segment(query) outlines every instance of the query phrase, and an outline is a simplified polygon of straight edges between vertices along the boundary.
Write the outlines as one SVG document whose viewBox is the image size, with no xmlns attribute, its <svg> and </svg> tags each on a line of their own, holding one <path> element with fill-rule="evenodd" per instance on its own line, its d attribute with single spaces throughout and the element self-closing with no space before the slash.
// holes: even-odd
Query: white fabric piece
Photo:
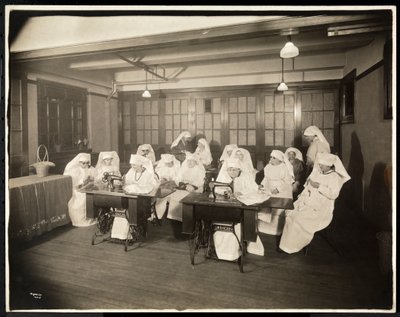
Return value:
<svg viewBox="0 0 400 317">
<path fill-rule="evenodd" d="M 184 137 L 191 137 L 191 135 L 189 131 L 183 131 L 172 143 L 170 147 L 171 149 L 179 144 L 179 143 L 182 139 Z"/>
<path fill-rule="evenodd" d="M 256 242 L 248 242 L 247 247 L 247 252 L 251 254 L 254 254 L 260 256 L 264 256 L 264 247 L 261 240 L 259 236 L 257 234 L 257 237 Z"/>
<path fill-rule="evenodd" d="M 208 142 L 203 138 L 198 139 L 198 143 L 202 144 L 204 148 L 205 149 L 203 149 L 198 146 L 197 147 L 194 153 L 195 154 L 198 156 L 200 162 L 205 166 L 210 165 L 212 161 L 212 156 Z"/>
<path fill-rule="evenodd" d="M 167 218 L 179 221 L 182 221 L 182 216 L 183 212 L 182 209 L 182 205 L 179 201 L 191 193 L 185 190 L 176 190 L 176 191 L 169 195 L 169 203 L 168 214 Z"/>
<path fill-rule="evenodd" d="M 147 158 L 154 164 L 156 160 L 155 155 L 155 153 L 151 145 L 152 144 L 143 144 L 138 147 L 137 152 L 136 154 L 139 155 L 143 156 Z M 148 150 L 148 154 L 147 152 Z"/>
<path fill-rule="evenodd" d="M 250 192 L 252 193 L 248 193 L 237 196 L 235 196 L 237 200 L 246 205 L 249 206 L 249 205 L 260 204 L 268 200 L 271 196 L 270 194 L 261 192 Z"/>
<path fill-rule="evenodd" d="M 263 190 L 272 195 L 270 196 L 277 197 L 292 198 L 292 184 L 294 181 L 294 176 L 290 175 L 290 170 L 288 169 L 286 164 L 282 163 L 278 165 L 273 165 L 269 163 L 264 169 L 264 178 L 261 184 L 264 188 Z M 279 190 L 277 194 L 272 194 L 272 191 L 275 189 Z"/>
<path fill-rule="evenodd" d="M 232 232 L 220 231 L 216 231 L 213 235 L 214 243 L 216 254 L 219 259 L 231 261 L 237 260 L 241 256 L 241 252 L 238 240 L 240 241 L 241 237 L 241 224 L 239 223 L 234 226 L 234 230 L 237 236 L 237 239 Z"/>
<path fill-rule="evenodd" d="M 129 231 L 129 224 L 128 220 L 124 217 L 116 216 L 114 219 L 111 232 L 111 238 L 114 238 L 124 240 L 128 239 L 132 239 L 132 237 Z M 129 234 L 129 236 L 128 237 L 128 232 Z"/>
<path fill-rule="evenodd" d="M 160 161 L 159 161 L 155 170 L 159 178 L 162 182 L 165 181 L 175 181 L 178 175 L 181 164 L 175 157 L 174 155 L 168 154 L 162 154 L 161 157 Z M 165 165 L 171 162 L 173 162 L 173 163 L 172 167 Z"/>
<path fill-rule="evenodd" d="M 285 224 L 285 209 L 270 208 L 272 209 L 262 211 L 258 213 L 258 222 L 257 220 L 258 231 L 266 234 L 278 236 L 281 235 Z"/>
</svg>

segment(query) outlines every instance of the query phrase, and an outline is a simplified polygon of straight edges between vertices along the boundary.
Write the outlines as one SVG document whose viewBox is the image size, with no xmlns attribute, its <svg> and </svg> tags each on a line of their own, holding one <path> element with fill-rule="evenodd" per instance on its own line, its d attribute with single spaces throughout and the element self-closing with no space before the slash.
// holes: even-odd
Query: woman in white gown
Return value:
<svg viewBox="0 0 400 317">
<path fill-rule="evenodd" d="M 109 174 L 117 176 L 121 176 L 121 174 L 119 168 L 120 160 L 118 154 L 114 151 L 109 151 L 107 152 L 100 152 L 96 166 L 96 174 L 95 181 L 97 182 L 101 182 L 105 173 L 109 173 Z"/>
<path fill-rule="evenodd" d="M 79 188 L 83 186 L 88 184 L 89 182 L 93 182 L 96 175 L 96 169 L 90 166 L 90 154 L 86 153 L 79 153 L 76 157 L 69 162 L 65 168 L 64 175 L 68 175 L 72 177 L 73 190 L 71 199 L 69 200 L 68 205 L 69 215 L 73 226 L 82 227 L 90 226 L 96 223 L 95 219 L 90 219 L 86 217 L 86 194 L 78 191 Z"/>
<path fill-rule="evenodd" d="M 200 193 L 203 192 L 204 186 L 205 176 L 206 172 L 204 167 L 198 159 L 197 155 L 187 153 L 186 158 L 183 162 L 174 183 L 180 188 L 170 195 L 169 194 L 170 203 L 167 218 L 178 221 L 182 222 L 182 205 L 179 201 L 192 192 L 196 192 Z"/>
<path fill-rule="evenodd" d="M 225 160 L 227 160 L 231 155 L 233 151 L 234 150 L 238 148 L 239 147 L 235 144 L 229 144 L 225 146 L 223 151 L 219 159 L 218 166 L 218 167 L 220 170 Z"/>
<path fill-rule="evenodd" d="M 172 154 L 182 163 L 185 159 L 186 152 L 187 153 L 192 153 L 193 151 L 191 139 L 192 139 L 191 133 L 188 131 L 183 131 L 183 132 L 179 134 L 177 138 L 173 141 L 170 147 L 171 149 Z"/>
<path fill-rule="evenodd" d="M 250 173 L 243 172 L 242 169 L 243 163 L 237 158 L 232 158 L 232 157 L 226 160 L 217 178 L 217 181 L 229 184 L 233 182 L 234 193 L 232 194 L 236 197 L 243 195 L 247 195 L 258 191 L 258 186 Z M 240 241 L 241 233 L 241 224 L 237 223 L 234 228 L 237 239 L 231 232 L 221 231 L 216 231 L 213 236 L 216 254 L 219 259 L 234 261 L 242 254 L 239 247 L 238 238 Z M 256 242 L 249 242 L 247 246 L 247 252 L 262 256 L 264 255 L 264 247 L 259 237 L 257 236 Z M 217 187 L 214 191 L 218 194 L 224 194 L 222 187 Z"/>
<path fill-rule="evenodd" d="M 287 212 L 286 220 L 280 242 L 279 248 L 288 253 L 294 253 L 299 251 L 309 244 L 312 240 L 315 232 L 322 230 L 329 225 L 332 219 L 335 199 L 338 197 L 343 184 L 348 181 L 350 177 L 344 167 L 339 157 L 329 153 L 322 153 L 317 155 L 316 161 L 312 172 L 307 180 L 306 185 L 304 189 L 294 204 L 294 210 Z"/>
<path fill-rule="evenodd" d="M 155 170 L 162 185 L 168 182 L 175 182 L 178 175 L 181 164 L 172 154 L 161 154 L 161 158 L 156 167 Z M 163 198 L 157 198 L 156 206 L 156 210 L 158 219 L 162 218 L 165 212 L 167 203 L 170 199 L 170 195 Z"/>
<path fill-rule="evenodd" d="M 194 153 L 195 154 L 198 156 L 199 160 L 205 167 L 211 164 L 212 162 L 212 156 L 208 142 L 204 138 L 200 138 L 198 141 L 197 147 Z"/>
<path fill-rule="evenodd" d="M 143 156 L 135 154 L 131 154 L 130 161 L 131 167 L 127 174 L 125 175 L 124 180 L 124 191 L 125 191 L 131 194 L 148 194 L 159 185 L 158 179 L 154 172 L 153 166 L 151 161 L 147 158 Z M 129 227 L 129 223 L 121 209 L 121 215 L 116 215 L 114 219 L 111 234 L 111 238 L 124 239 L 128 238 Z"/>
<path fill-rule="evenodd" d="M 292 185 L 294 182 L 293 168 L 291 164 L 285 156 L 284 153 L 278 150 L 273 150 L 270 155 L 270 160 L 264 169 L 264 178 L 260 186 L 261 189 L 273 197 L 289 198 L 293 198 Z M 274 235 L 280 235 L 282 232 L 285 220 L 285 216 L 284 209 L 273 208 L 269 208 L 258 212 L 258 230 L 264 233 Z"/>
<path fill-rule="evenodd" d="M 254 167 L 251 157 L 250 152 L 247 150 L 243 148 L 237 148 L 232 151 L 231 157 L 239 159 L 241 164 L 241 170 L 242 172 L 251 173 L 252 176 L 255 180 L 255 177 L 258 172 Z"/>
<path fill-rule="evenodd" d="M 152 163 L 154 165 L 156 161 L 155 154 L 155 153 L 151 145 L 149 144 L 143 144 L 138 147 L 137 152 L 136 154 L 139 155 L 143 156 L 149 159 Z"/>
<path fill-rule="evenodd" d="M 310 126 L 305 129 L 303 134 L 307 140 L 310 144 L 307 151 L 306 158 L 306 164 L 308 172 L 307 175 L 309 175 L 313 168 L 317 153 L 330 153 L 330 146 L 328 142 L 323 134 L 317 126 Z"/>
</svg>

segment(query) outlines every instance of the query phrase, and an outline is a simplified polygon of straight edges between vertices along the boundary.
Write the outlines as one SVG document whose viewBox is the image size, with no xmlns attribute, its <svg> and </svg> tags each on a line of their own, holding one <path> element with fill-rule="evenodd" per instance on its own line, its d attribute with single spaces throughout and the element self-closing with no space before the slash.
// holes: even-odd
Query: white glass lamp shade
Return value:
<svg viewBox="0 0 400 317">
<path fill-rule="evenodd" d="M 277 88 L 278 91 L 286 91 L 288 90 L 288 86 L 283 82 L 281 82 Z"/>
<path fill-rule="evenodd" d="M 280 53 L 280 57 L 283 58 L 293 58 L 299 55 L 299 49 L 290 41 L 285 44 L 285 46 L 281 49 Z"/>
<path fill-rule="evenodd" d="M 142 97 L 145 98 L 151 98 L 151 94 L 147 89 L 143 92 Z"/>
</svg>

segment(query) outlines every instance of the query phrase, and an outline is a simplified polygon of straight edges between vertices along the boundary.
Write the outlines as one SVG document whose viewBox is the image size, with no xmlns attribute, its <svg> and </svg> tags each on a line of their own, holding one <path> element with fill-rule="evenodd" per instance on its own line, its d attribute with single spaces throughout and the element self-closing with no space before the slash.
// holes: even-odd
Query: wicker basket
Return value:
<svg viewBox="0 0 400 317">
<path fill-rule="evenodd" d="M 54 163 L 49 161 L 48 155 L 48 151 L 45 145 L 42 144 L 38 146 L 37 151 L 37 162 L 30 165 L 35 168 L 37 176 L 39 177 L 43 177 L 48 176 L 48 172 L 50 167 L 54 167 L 55 165 Z M 44 147 L 45 152 L 43 158 L 40 157 L 40 149 Z"/>
</svg>

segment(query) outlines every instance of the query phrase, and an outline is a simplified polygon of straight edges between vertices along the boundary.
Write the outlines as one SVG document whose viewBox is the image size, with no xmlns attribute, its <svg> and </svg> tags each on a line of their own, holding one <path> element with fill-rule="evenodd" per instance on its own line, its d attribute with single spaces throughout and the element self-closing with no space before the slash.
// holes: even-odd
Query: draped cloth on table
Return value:
<svg viewBox="0 0 400 317">
<path fill-rule="evenodd" d="M 308 179 L 307 184 L 295 203 L 293 211 L 287 211 L 286 220 L 279 247 L 284 251 L 288 253 L 293 253 L 299 251 L 311 242 L 315 232 L 323 229 L 329 225 L 332 220 L 335 200 L 339 195 L 341 189 L 344 183 L 348 181 L 350 177 L 344 167 L 340 159 L 335 155 L 327 153 L 318 154 L 316 163 L 320 163 L 329 166 L 334 166 L 334 168 L 327 172 L 322 172 L 318 164 L 315 164 L 312 172 Z M 313 187 L 310 181 L 320 183 L 318 188 Z"/>
<path fill-rule="evenodd" d="M 72 179 L 70 176 L 58 175 L 51 175 L 44 177 L 39 177 L 36 175 L 22 177 L 9 179 L 9 225 L 8 229 L 10 239 L 16 239 L 25 241 L 29 241 L 34 237 L 38 236 L 55 228 L 69 223 L 70 219 L 68 213 L 68 202 L 72 196 Z"/>
<path fill-rule="evenodd" d="M 78 191 L 79 186 L 83 184 L 85 180 L 90 179 L 94 180 L 96 176 L 96 169 L 92 167 L 83 168 L 80 164 L 80 162 L 90 162 L 90 154 L 86 153 L 80 153 L 68 163 L 64 171 L 64 175 L 68 175 L 72 177 L 73 189 L 72 196 L 68 203 L 69 215 L 73 226 L 82 227 L 89 226 L 94 224 L 97 222 L 95 220 L 86 217 L 86 194 Z"/>
</svg>

